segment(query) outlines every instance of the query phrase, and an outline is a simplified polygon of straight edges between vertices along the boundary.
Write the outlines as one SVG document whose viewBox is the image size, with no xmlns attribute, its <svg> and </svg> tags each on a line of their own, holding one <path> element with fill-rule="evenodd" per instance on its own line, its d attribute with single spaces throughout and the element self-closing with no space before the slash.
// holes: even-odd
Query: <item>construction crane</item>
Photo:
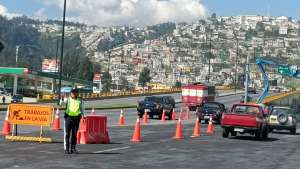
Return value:
<svg viewBox="0 0 300 169">
<path fill-rule="evenodd" d="M 278 73 L 284 76 L 290 77 L 293 78 L 300 78 L 300 70 L 297 65 L 280 64 L 274 61 L 269 60 L 261 58 L 257 58 L 259 59 L 256 59 L 256 63 L 258 66 L 263 76 L 263 91 L 257 100 L 256 103 L 261 103 L 264 98 L 268 95 L 270 83 L 269 85 L 269 79 L 266 73 L 264 66 L 267 65 L 268 65 L 277 69 Z"/>
</svg>

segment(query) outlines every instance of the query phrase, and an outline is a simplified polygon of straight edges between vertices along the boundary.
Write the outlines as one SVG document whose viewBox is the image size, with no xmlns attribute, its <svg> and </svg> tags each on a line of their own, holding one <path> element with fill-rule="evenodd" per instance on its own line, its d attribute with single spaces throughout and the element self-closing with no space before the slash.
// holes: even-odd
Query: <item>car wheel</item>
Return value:
<svg viewBox="0 0 300 169">
<path fill-rule="evenodd" d="M 168 115 L 168 120 L 172 120 L 172 113 L 171 111 Z"/>
<path fill-rule="evenodd" d="M 158 119 L 162 119 L 162 115 L 158 115 Z"/>
<path fill-rule="evenodd" d="M 290 133 L 293 135 L 297 134 L 296 133 L 296 128 L 294 128 L 290 130 Z"/>
<path fill-rule="evenodd" d="M 228 138 L 229 134 L 229 129 L 225 128 L 223 128 L 222 133 L 223 138 Z"/>
<path fill-rule="evenodd" d="M 235 136 L 233 137 L 237 136 L 237 132 L 236 132 L 232 130 L 231 132 L 231 136 Z"/>
<path fill-rule="evenodd" d="M 266 140 L 267 138 L 268 140 L 268 129 L 265 129 L 262 134 L 262 138 Z"/>
<path fill-rule="evenodd" d="M 262 130 L 260 129 L 261 130 L 257 130 L 255 133 L 255 135 L 256 139 L 261 140 L 262 136 Z"/>
</svg>

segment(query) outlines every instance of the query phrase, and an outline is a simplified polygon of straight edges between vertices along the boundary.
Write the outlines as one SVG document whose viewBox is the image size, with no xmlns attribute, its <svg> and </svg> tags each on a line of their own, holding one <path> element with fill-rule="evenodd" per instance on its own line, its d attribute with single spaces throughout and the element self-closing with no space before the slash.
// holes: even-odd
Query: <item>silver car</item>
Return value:
<svg viewBox="0 0 300 169">
<path fill-rule="evenodd" d="M 273 107 L 271 110 L 269 118 L 269 127 L 271 131 L 275 129 L 276 130 L 289 130 L 292 135 L 296 134 L 296 130 L 297 126 L 296 127 L 297 122 L 296 119 L 296 115 L 294 111 L 291 108 L 287 107 Z"/>
</svg>

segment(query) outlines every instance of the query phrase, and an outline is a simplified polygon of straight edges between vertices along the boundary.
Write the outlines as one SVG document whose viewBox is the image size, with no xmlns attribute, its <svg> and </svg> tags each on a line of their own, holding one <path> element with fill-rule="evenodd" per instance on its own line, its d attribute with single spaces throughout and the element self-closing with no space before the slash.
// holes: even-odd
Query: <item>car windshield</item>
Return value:
<svg viewBox="0 0 300 169">
<path fill-rule="evenodd" d="M 220 107 L 218 104 L 214 103 L 205 103 L 203 106 L 204 109 L 219 109 Z"/>
<path fill-rule="evenodd" d="M 235 106 L 232 112 L 232 113 L 239 114 L 258 114 L 260 111 L 258 107 L 254 106 L 238 105 L 239 106 Z"/>
<path fill-rule="evenodd" d="M 286 108 L 273 108 L 271 114 L 272 115 L 276 115 L 284 113 L 285 114 L 292 114 L 290 109 Z"/>
<path fill-rule="evenodd" d="M 147 97 L 143 100 L 145 101 L 152 102 L 161 102 L 162 100 L 162 98 L 158 97 Z"/>
<path fill-rule="evenodd" d="M 20 99 L 22 97 L 19 95 L 15 95 L 11 98 L 16 99 Z"/>
</svg>

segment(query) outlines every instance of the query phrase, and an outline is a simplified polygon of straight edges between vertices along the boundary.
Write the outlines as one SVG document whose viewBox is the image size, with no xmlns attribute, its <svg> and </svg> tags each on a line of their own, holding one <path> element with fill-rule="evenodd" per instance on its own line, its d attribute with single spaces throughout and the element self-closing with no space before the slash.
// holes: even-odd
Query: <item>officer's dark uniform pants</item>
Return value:
<svg viewBox="0 0 300 169">
<path fill-rule="evenodd" d="M 79 126 L 80 120 L 80 116 L 73 117 L 67 116 L 65 116 L 64 136 L 64 148 L 65 150 L 69 150 L 70 148 L 70 135 L 71 137 L 71 148 L 75 148 L 77 140 L 77 133 Z"/>
</svg>

